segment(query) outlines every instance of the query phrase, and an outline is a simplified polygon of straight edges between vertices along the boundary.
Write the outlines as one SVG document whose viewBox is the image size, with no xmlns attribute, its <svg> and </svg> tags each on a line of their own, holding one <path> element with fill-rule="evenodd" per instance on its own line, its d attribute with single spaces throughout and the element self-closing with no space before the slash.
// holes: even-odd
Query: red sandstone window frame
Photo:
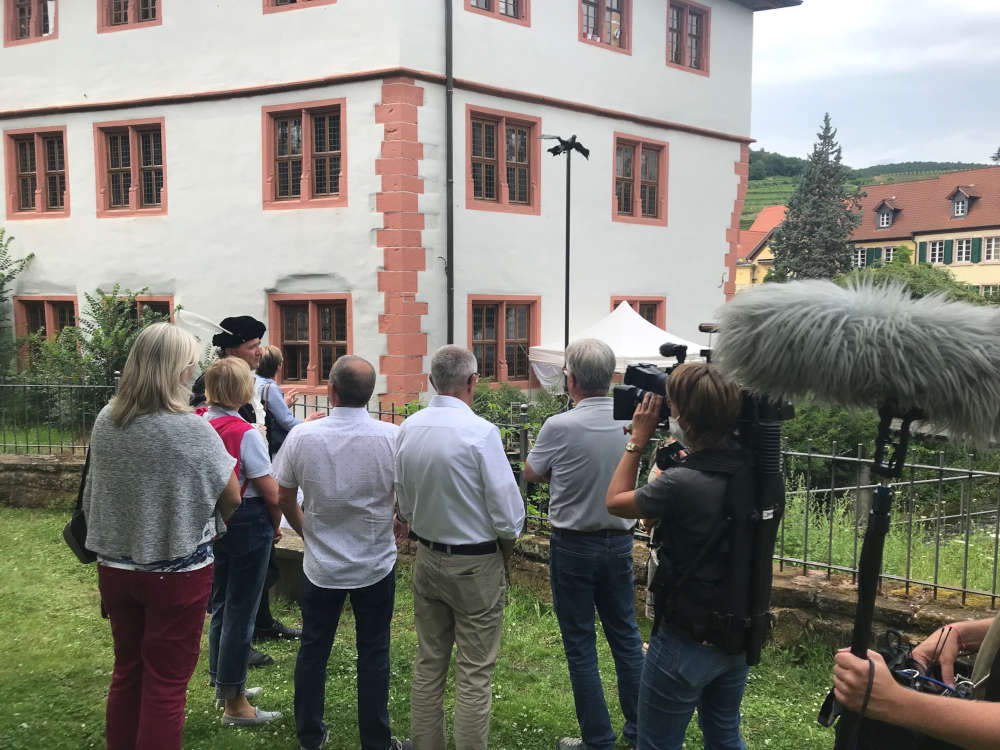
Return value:
<svg viewBox="0 0 1000 750">
<path fill-rule="evenodd" d="M 664 227 L 668 226 L 669 148 L 669 143 L 619 132 L 615 132 L 611 159 L 612 175 L 611 207 L 613 221 Z M 643 148 L 657 152 L 657 217 L 643 216 L 641 194 L 642 179 L 641 158 Z M 618 211 L 617 184 L 619 180 L 617 168 L 617 156 L 619 144 L 634 147 L 634 155 L 631 179 L 632 185 L 632 213 L 622 213 Z"/>
<path fill-rule="evenodd" d="M 97 218 L 108 218 L 167 215 L 168 205 L 167 154 L 165 132 L 165 119 L 161 117 L 94 123 Z M 109 165 L 108 137 L 126 135 L 129 143 L 129 167 L 114 168 Z M 109 180 L 112 171 L 129 172 L 128 204 L 112 207 L 113 190 Z M 160 164 L 143 165 L 142 136 L 147 133 L 158 133 L 160 144 Z M 159 204 L 144 205 L 143 176 L 145 172 L 152 173 L 155 187 L 155 174 L 157 170 L 162 172 Z"/>
<path fill-rule="evenodd" d="M 488 340 L 495 348 L 496 375 L 491 377 L 496 384 L 505 382 L 517 387 L 528 388 L 538 383 L 528 362 L 527 367 L 527 378 L 511 379 L 509 375 L 509 367 L 506 357 L 506 305 L 519 305 L 528 307 L 527 336 L 527 348 L 540 345 L 540 315 L 541 297 L 536 295 L 505 295 L 471 294 L 467 298 L 467 338 L 469 351 L 474 351 L 478 342 L 482 346 L 482 341 L 473 338 L 473 311 L 475 306 L 484 305 L 494 305 L 498 307 L 495 339 Z M 479 374 L 484 378 L 489 377 L 483 373 Z"/>
<path fill-rule="evenodd" d="M 627 302 L 630 306 L 634 310 L 641 315 L 648 321 L 660 328 L 666 329 L 666 296 L 661 296 L 612 295 L 610 309 L 613 312 L 621 302 Z M 650 305 L 654 306 L 655 312 L 654 320 L 649 320 L 643 313 L 643 308 Z"/>
<path fill-rule="evenodd" d="M 70 216 L 70 189 L 66 140 L 66 126 L 4 130 L 3 139 L 6 187 L 6 219 L 11 220 L 66 218 Z M 34 174 L 36 182 L 33 207 L 22 209 L 20 199 L 18 142 L 32 139 L 35 153 Z M 62 141 L 63 170 L 49 170 L 47 142 L 57 135 Z M 49 208 L 48 176 L 63 176 L 64 184 L 61 207 Z"/>
<path fill-rule="evenodd" d="M 346 98 L 299 102 L 262 107 L 262 152 L 263 156 L 262 205 L 264 210 L 278 210 L 341 207 L 348 206 L 348 171 L 347 166 L 348 152 Z M 332 113 L 335 109 L 339 115 L 340 163 L 338 177 L 339 192 L 334 195 L 317 194 L 313 180 L 314 131 L 317 116 Z M 300 195 L 288 198 L 276 196 L 276 123 L 282 119 L 301 117 L 302 133 L 300 189 Z"/>
<path fill-rule="evenodd" d="M 174 300 L 172 295 L 136 295 L 136 313 L 141 316 L 143 309 L 147 307 L 166 305 L 168 318 L 173 322 L 174 316 Z"/>
<path fill-rule="evenodd" d="M 667 9 L 666 32 L 666 63 L 668 67 L 708 77 L 710 73 L 711 8 L 686 0 L 682 2 L 669 1 Z M 689 28 L 688 29 L 689 18 L 692 14 L 700 16 L 702 20 L 701 51 L 702 67 L 694 67 L 690 65 Z M 675 7 L 680 13 L 680 21 L 679 25 L 681 46 L 680 62 L 674 62 L 671 58 L 671 11 Z"/>
<path fill-rule="evenodd" d="M 482 210 L 533 215 L 540 215 L 541 135 L 541 118 L 523 114 L 471 105 L 466 105 L 466 167 L 465 172 L 466 208 L 472 210 Z M 472 129 L 474 120 L 490 121 L 497 125 L 496 156 L 489 159 L 497 164 L 497 196 L 495 200 L 475 197 L 472 173 L 473 157 Z M 507 173 L 506 131 L 508 126 L 515 127 L 519 126 L 527 129 L 527 151 L 528 199 L 525 204 L 510 201 Z"/>
<path fill-rule="evenodd" d="M 78 298 L 73 295 L 15 295 L 13 299 L 14 329 L 16 337 L 20 338 L 35 332 L 30 330 L 30 307 L 39 304 L 43 304 L 44 326 L 46 339 L 53 340 L 63 328 L 58 325 L 59 315 L 58 308 L 73 305 L 73 322 L 65 325 L 77 325 L 79 318 L 79 305 Z"/>
<path fill-rule="evenodd" d="M 160 26 L 163 22 L 163 0 L 128 0 L 127 11 L 127 20 L 123 23 L 113 23 L 113 5 L 116 0 L 97 0 L 97 30 L 98 34 L 141 28 Z M 140 19 L 143 3 L 152 4 L 156 17 L 149 19 Z"/>
<path fill-rule="evenodd" d="M 621 4 L 621 13 L 623 17 L 620 28 L 625 37 L 624 44 L 619 46 L 604 41 L 604 29 L 608 21 L 608 4 L 616 0 L 585 0 L 578 0 L 578 40 L 586 44 L 628 55 L 632 55 L 632 0 L 618 0 Z M 585 5 L 593 8 L 596 15 L 596 34 L 590 34 L 585 25 Z"/>
<path fill-rule="evenodd" d="M 17 37 L 17 19 L 15 10 L 19 0 L 4 0 L 3 8 L 4 12 L 3 31 L 4 47 L 33 43 L 58 38 L 58 29 L 59 13 L 58 0 L 50 0 L 53 12 L 49 18 L 50 33 L 43 33 L 43 16 L 42 9 L 49 0 L 28 0 L 28 5 L 31 9 L 28 35 L 20 38 Z"/>
<path fill-rule="evenodd" d="M 513 16 L 500 12 L 500 4 L 501 0 L 485 0 L 488 4 L 490 8 L 483 8 L 473 5 L 473 0 L 464 0 L 464 6 L 467 11 L 506 21 L 512 23 L 528 27 L 531 25 L 530 20 L 531 0 L 516 0 L 519 6 L 517 16 Z M 484 0 L 478 0 L 480 3 Z"/>
<path fill-rule="evenodd" d="M 263 0 L 262 10 L 264 14 L 296 10 L 319 6 L 336 4 L 337 0 L 294 0 L 283 2 L 280 0 Z"/>
<path fill-rule="evenodd" d="M 285 377 L 285 367 L 284 362 L 275 379 L 280 385 L 293 385 L 312 395 L 325 395 L 328 372 L 320 372 L 320 341 L 319 306 L 325 304 L 344 304 L 345 314 L 346 338 L 342 341 L 346 349 L 345 354 L 353 354 L 353 324 L 352 295 L 348 293 L 320 293 L 310 294 L 274 293 L 268 295 L 269 342 L 284 351 L 285 347 L 283 309 L 292 306 L 306 305 L 308 310 L 308 338 L 301 340 L 308 342 L 309 359 L 305 379 L 289 379 Z"/>
</svg>

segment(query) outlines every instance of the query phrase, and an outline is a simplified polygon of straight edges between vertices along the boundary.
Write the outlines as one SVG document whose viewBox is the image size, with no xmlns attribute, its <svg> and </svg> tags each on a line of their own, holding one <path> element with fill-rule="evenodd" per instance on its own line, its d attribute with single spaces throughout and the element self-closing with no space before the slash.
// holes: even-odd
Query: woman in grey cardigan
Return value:
<svg viewBox="0 0 1000 750">
<path fill-rule="evenodd" d="M 106 713 L 106 742 L 109 750 L 139 747 L 172 750 L 181 748 L 187 685 L 196 666 L 213 572 L 212 540 L 225 531 L 225 521 L 240 504 L 239 488 L 233 470 L 235 462 L 214 430 L 188 407 L 189 388 L 199 353 L 198 343 L 190 334 L 166 322 L 148 326 L 137 338 L 127 360 L 116 396 L 98 415 L 90 440 L 90 467 L 82 502 L 88 525 L 87 548 L 97 553 L 100 595 L 111 622 L 115 660 Z"/>
</svg>

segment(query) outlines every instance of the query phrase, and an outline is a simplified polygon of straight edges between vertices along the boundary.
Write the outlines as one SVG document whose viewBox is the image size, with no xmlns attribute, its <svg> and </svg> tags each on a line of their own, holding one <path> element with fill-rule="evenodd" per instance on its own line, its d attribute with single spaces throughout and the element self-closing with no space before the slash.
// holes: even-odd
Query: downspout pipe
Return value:
<svg viewBox="0 0 1000 750">
<path fill-rule="evenodd" d="M 447 322 L 447 344 L 454 344 L 454 163 L 453 92 L 454 88 L 453 65 L 453 0 L 444 0 L 445 12 L 445 63 L 446 85 L 445 94 L 446 138 L 446 297 Z"/>
</svg>

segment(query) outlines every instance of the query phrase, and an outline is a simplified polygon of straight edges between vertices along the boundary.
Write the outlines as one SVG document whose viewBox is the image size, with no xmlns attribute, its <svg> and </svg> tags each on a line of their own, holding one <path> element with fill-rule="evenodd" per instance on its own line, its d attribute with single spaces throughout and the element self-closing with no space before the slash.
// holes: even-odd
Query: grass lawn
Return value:
<svg viewBox="0 0 1000 750">
<path fill-rule="evenodd" d="M 5 656 L 0 685 L 0 748 L 13 749 L 103 747 L 104 706 L 113 660 L 109 624 L 100 618 L 95 567 L 78 564 L 60 539 L 68 512 L 0 508 L 0 535 L 5 541 L 0 552 L 0 652 Z M 570 686 L 556 621 L 549 602 L 526 587 L 514 584 L 506 612 L 502 650 L 495 675 L 491 747 L 502 750 L 526 748 L 551 750 L 559 736 L 578 734 Z M 744 735 L 750 748 L 797 750 L 832 747 L 832 733 L 815 725 L 814 718 L 830 681 L 830 656 L 824 645 L 807 641 L 788 651 L 768 650 L 762 665 L 752 670 L 744 704 Z M 249 684 L 264 687 L 260 707 L 285 711 L 282 720 L 261 729 L 222 728 L 207 680 L 207 644 L 203 642 L 201 659 L 189 688 L 184 748 L 260 748 L 279 750 L 298 748 L 292 715 L 295 643 L 268 643 L 266 649 L 275 659 L 275 666 L 251 671 Z M 331 727 L 330 750 L 357 748 L 353 618 L 346 612 L 328 666 L 326 720 Z M 405 736 L 409 722 L 409 687 L 415 646 L 409 566 L 400 564 L 391 656 L 392 683 L 389 709 L 395 733 Z M 616 728 L 622 724 L 615 702 L 614 668 L 605 642 L 599 639 L 601 669 Z M 296 605 L 278 601 L 276 610 L 285 623 L 299 624 Z M 686 747 L 701 748 L 700 732 L 692 721 Z"/>
</svg>

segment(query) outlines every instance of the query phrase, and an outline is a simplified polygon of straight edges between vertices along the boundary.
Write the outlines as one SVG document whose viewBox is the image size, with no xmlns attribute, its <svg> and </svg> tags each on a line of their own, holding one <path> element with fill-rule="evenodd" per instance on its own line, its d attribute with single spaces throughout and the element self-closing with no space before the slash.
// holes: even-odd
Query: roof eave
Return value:
<svg viewBox="0 0 1000 750">
<path fill-rule="evenodd" d="M 759 11 L 792 7 L 801 5 L 802 0 L 733 0 L 733 2 L 748 8 L 754 12 Z"/>
</svg>

